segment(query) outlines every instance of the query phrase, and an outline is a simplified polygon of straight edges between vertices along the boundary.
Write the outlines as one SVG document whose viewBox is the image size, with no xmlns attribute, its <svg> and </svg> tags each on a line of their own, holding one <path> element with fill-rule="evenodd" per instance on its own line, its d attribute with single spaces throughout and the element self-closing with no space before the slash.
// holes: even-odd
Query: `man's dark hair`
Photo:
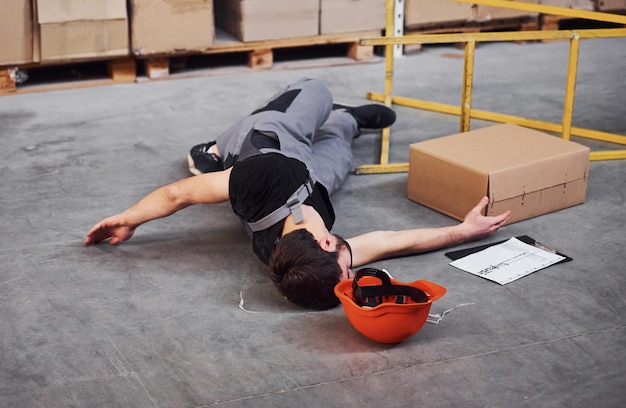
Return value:
<svg viewBox="0 0 626 408">
<path fill-rule="evenodd" d="M 280 292 L 284 296 L 291 302 L 308 309 L 325 310 L 337 306 L 340 302 L 334 293 L 334 286 L 339 282 L 342 271 L 337 262 L 338 252 L 330 252 L 323 250 L 310 232 L 305 229 L 298 229 L 287 234 L 280 239 L 270 257 L 268 265 L 270 277 Z"/>
</svg>

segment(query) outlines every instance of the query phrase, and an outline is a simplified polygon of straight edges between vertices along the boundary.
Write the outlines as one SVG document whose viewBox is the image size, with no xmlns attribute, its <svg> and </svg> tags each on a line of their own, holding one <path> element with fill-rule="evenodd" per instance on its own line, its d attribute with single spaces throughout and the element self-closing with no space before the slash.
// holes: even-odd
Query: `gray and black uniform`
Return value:
<svg viewBox="0 0 626 408">
<path fill-rule="evenodd" d="M 266 264 L 273 248 L 280 238 L 285 218 L 292 212 L 297 219 L 297 205 L 287 206 L 290 197 L 299 191 L 300 201 L 315 208 L 322 217 L 328 229 L 332 227 L 335 217 L 329 196 L 341 186 L 352 166 L 352 139 L 360 133 L 356 121 L 349 113 L 332 110 L 332 95 L 323 83 L 313 79 L 300 79 L 277 94 L 261 107 L 223 133 L 216 141 L 226 168 L 233 166 L 229 184 L 229 194 L 232 207 L 252 235 L 254 253 Z M 279 219 L 268 220 L 268 215 L 272 214 Z"/>
</svg>

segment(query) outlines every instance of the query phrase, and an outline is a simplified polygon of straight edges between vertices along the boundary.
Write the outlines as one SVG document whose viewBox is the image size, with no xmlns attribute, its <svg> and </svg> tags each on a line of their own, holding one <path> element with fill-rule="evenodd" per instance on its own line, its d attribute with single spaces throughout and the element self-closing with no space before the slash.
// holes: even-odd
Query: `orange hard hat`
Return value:
<svg viewBox="0 0 626 408">
<path fill-rule="evenodd" d="M 400 282 L 393 279 L 387 271 L 371 268 L 363 268 L 356 272 L 354 279 L 340 281 L 333 290 L 341 302 L 344 311 L 349 321 L 356 330 L 369 339 L 381 343 L 398 343 L 417 333 L 425 323 L 428 317 L 432 302 L 443 296 L 446 292 L 446 288 L 425 280 L 419 280 L 409 283 Z"/>
</svg>

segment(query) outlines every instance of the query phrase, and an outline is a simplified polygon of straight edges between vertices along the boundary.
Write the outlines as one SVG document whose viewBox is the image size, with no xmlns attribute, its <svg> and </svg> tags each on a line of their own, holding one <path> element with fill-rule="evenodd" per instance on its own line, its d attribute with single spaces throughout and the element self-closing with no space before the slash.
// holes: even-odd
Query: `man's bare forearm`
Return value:
<svg viewBox="0 0 626 408">
<path fill-rule="evenodd" d="M 376 260 L 387 258 L 420 253 L 443 248 L 484 237 L 496 231 L 509 220 L 510 211 L 496 216 L 482 216 L 482 211 L 488 203 L 488 197 L 483 197 L 479 203 L 467 214 L 463 222 L 454 226 L 434 228 L 425 228 L 396 231 L 377 231 L 361 235 L 347 240 L 353 251 L 353 267 L 360 266 Z"/>
<path fill-rule="evenodd" d="M 449 227 L 435 228 L 426 228 L 396 231 L 374 231 L 348 240 L 353 250 L 353 267 L 361 266 L 376 260 L 426 252 L 462 243 L 469 238 L 458 225 Z"/>
<path fill-rule="evenodd" d="M 157 189 L 150 193 L 125 211 L 121 215 L 129 226 L 136 227 L 144 223 L 160 218 L 169 216 L 178 211 L 191 205 L 191 203 L 180 200 L 176 195 L 172 194 L 173 186 L 169 185 Z"/>
</svg>

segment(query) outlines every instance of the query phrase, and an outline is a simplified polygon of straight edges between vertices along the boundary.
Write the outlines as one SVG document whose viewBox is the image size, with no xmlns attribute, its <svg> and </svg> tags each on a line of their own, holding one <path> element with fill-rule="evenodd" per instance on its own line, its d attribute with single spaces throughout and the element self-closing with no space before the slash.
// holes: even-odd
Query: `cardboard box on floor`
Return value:
<svg viewBox="0 0 626 408">
<path fill-rule="evenodd" d="M 332 34 L 383 30 L 386 25 L 386 0 L 320 0 L 320 34 Z"/>
<path fill-rule="evenodd" d="M 318 35 L 319 29 L 319 0 L 215 0 L 215 21 L 217 26 L 241 41 L 246 42 L 293 38 Z"/>
<path fill-rule="evenodd" d="M 590 148 L 541 132 L 509 124 L 502 124 L 413 144 L 410 147 L 410 156 L 408 182 L 408 198 L 461 221 L 484 195 L 491 199 L 485 214 L 496 215 L 508 210 L 512 211 L 511 222 L 519 221 L 585 202 Z"/>
<path fill-rule="evenodd" d="M 179 52 L 203 50 L 213 46 L 215 31 L 213 4 L 213 0 L 130 0 L 132 51 L 134 55 L 166 54 Z"/>
<path fill-rule="evenodd" d="M 36 0 L 35 42 L 41 62 L 50 61 L 80 59 L 99 57 L 124 56 L 129 54 L 128 22 L 125 0 L 90 1 L 80 0 Z"/>
<path fill-rule="evenodd" d="M 16 1 L 0 1 L 0 39 L 0 65 L 5 65 L 26 63 L 33 62 L 34 58 L 33 41 L 32 7 L 30 0 L 18 0 Z"/>
</svg>

